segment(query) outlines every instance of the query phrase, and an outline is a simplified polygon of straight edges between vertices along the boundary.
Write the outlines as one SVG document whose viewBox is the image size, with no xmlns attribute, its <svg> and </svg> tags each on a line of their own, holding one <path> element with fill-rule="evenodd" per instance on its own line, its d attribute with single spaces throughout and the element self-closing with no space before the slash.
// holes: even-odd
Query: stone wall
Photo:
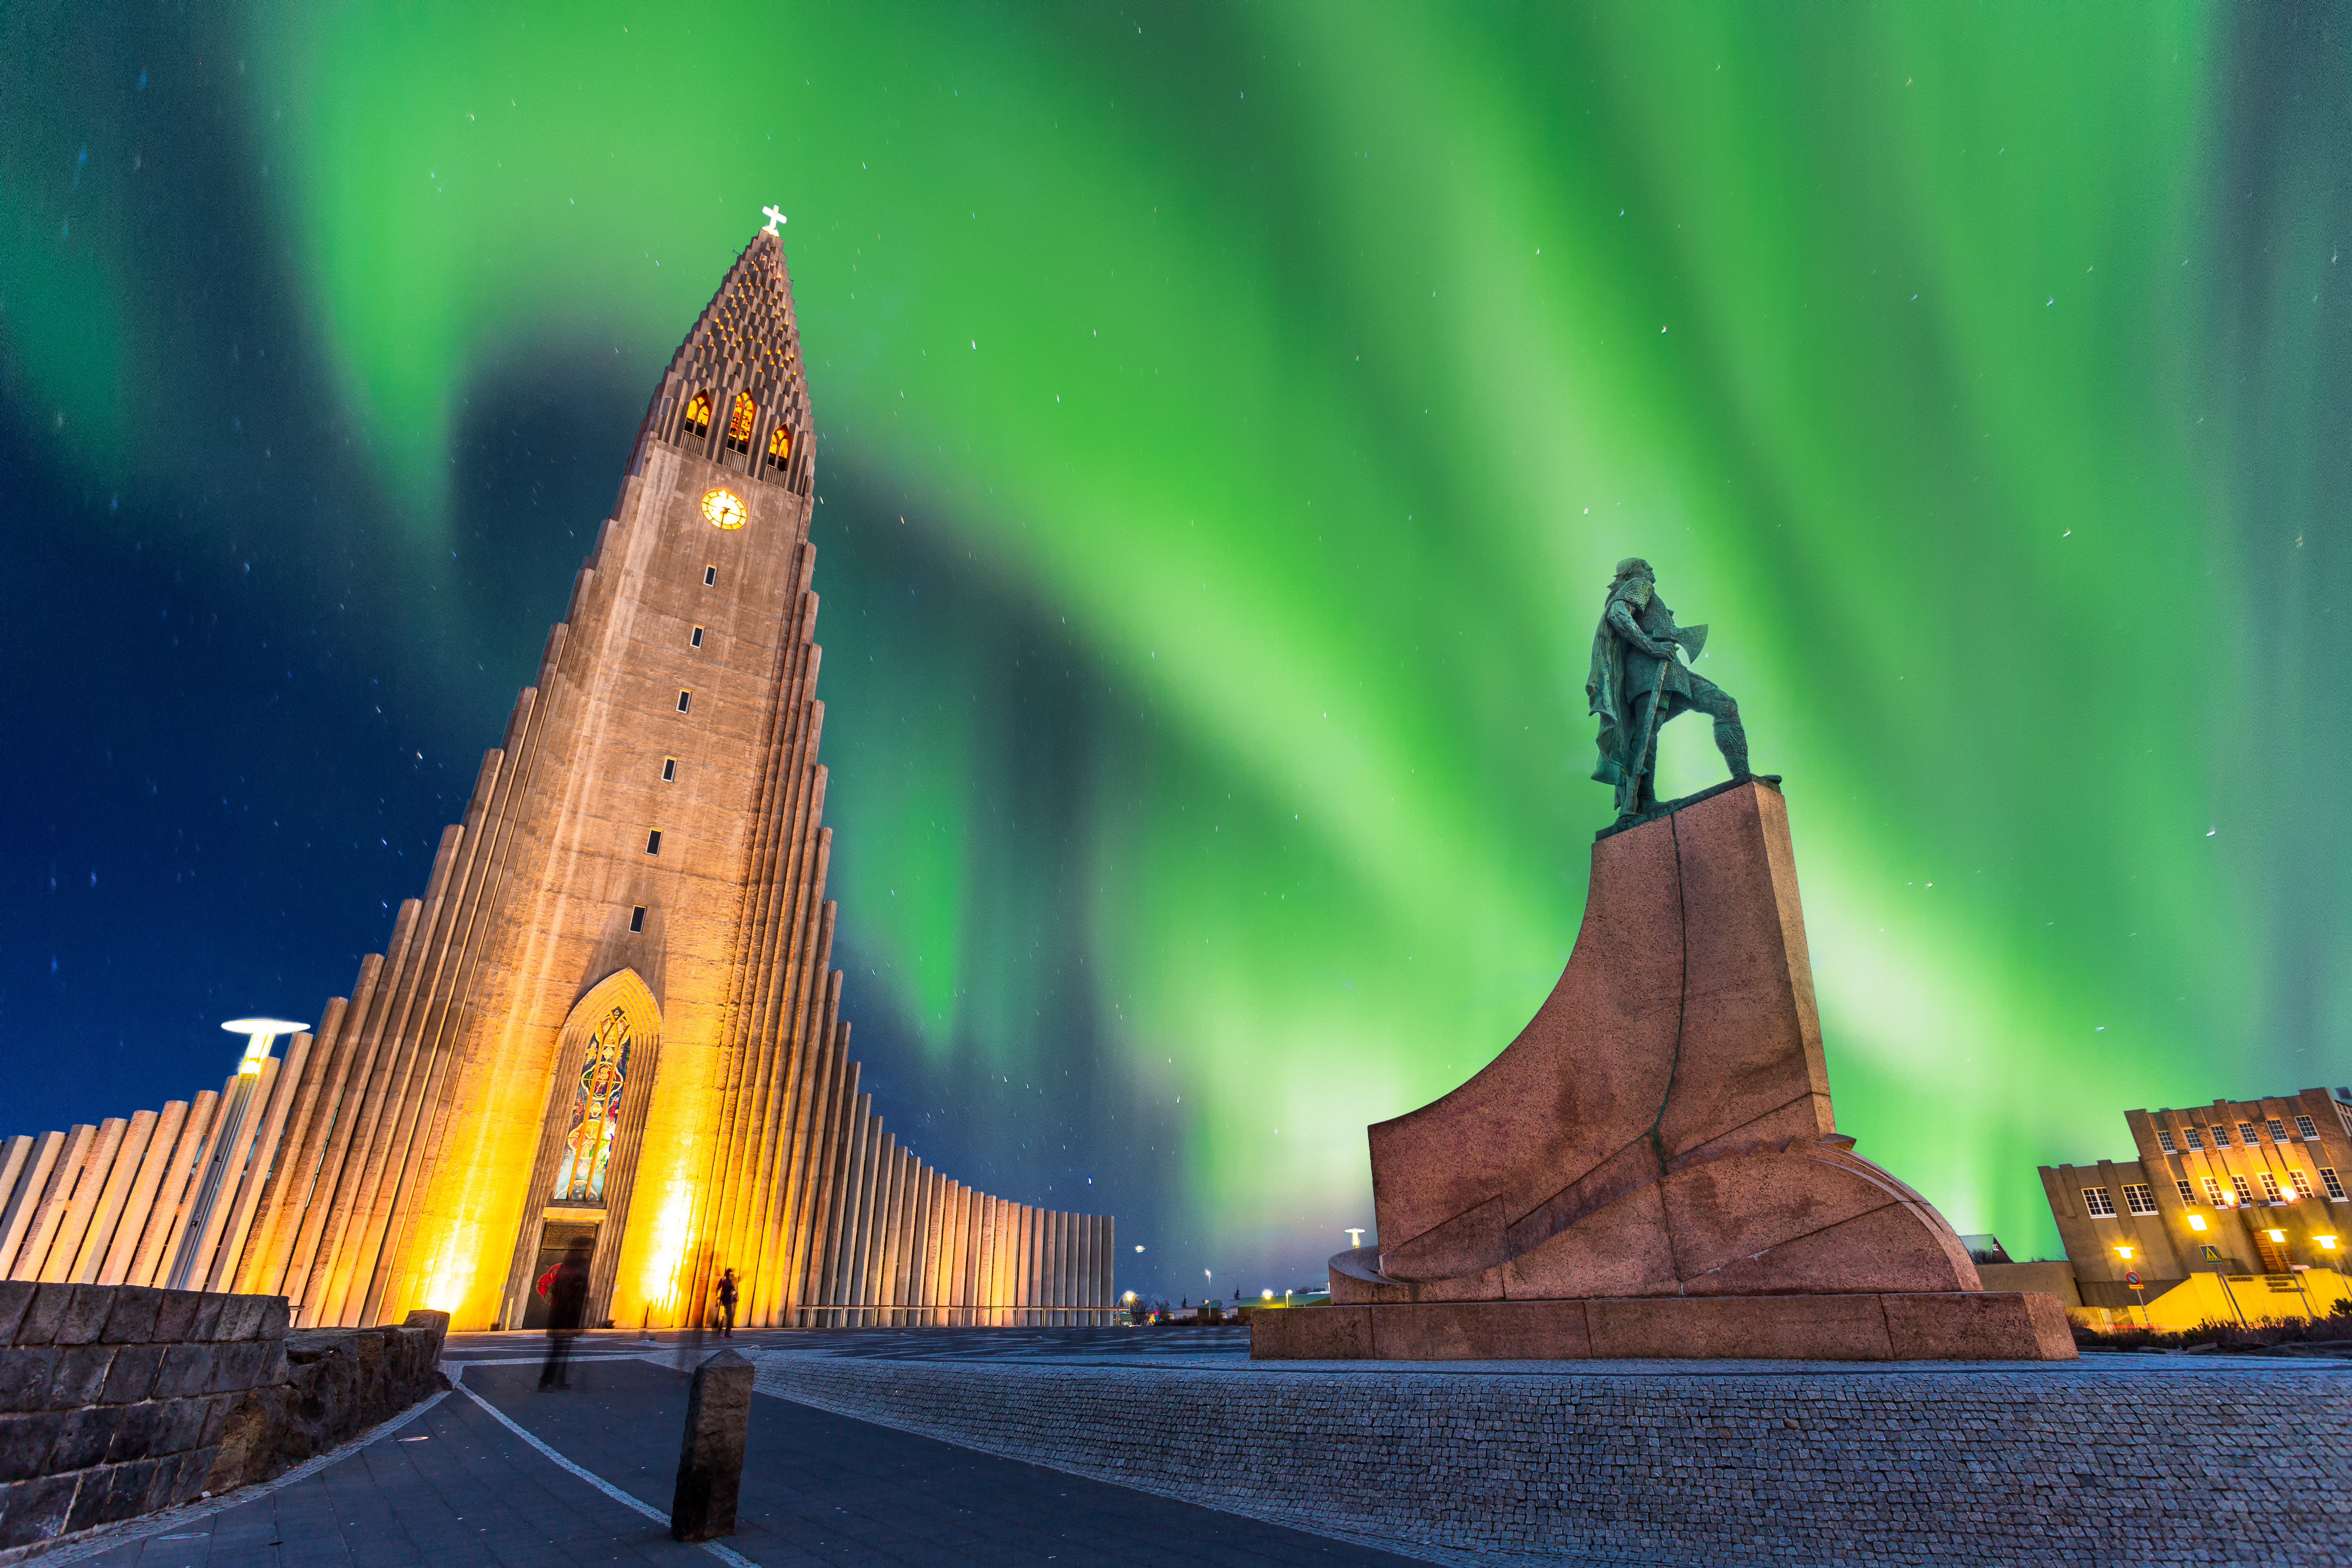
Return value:
<svg viewBox="0 0 2352 1568">
<path fill-rule="evenodd" d="M 352 1436 L 446 1384 L 436 1369 L 446 1316 L 417 1312 L 404 1327 L 289 1334 L 285 1298 L 0 1280 L 0 1550 L 20 1547 L 263 1479 Z"/>
<path fill-rule="evenodd" d="M 2152 1357 L 1974 1368 L 1679 1369 L 1477 1372 L 1423 1364 L 1406 1371 L 978 1364 L 801 1354 L 761 1354 L 758 1388 L 818 1407 L 1078 1474 L 1445 1563 L 1624 1562 L 1654 1568 L 1772 1563 L 2046 1565 L 2352 1562 L 2352 1366 L 2223 1367 Z"/>
</svg>

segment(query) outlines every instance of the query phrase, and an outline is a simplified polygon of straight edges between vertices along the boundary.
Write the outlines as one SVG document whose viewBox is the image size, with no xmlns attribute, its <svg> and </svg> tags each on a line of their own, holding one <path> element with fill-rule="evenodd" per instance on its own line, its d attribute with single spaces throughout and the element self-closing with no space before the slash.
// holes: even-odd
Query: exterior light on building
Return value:
<svg viewBox="0 0 2352 1568">
<path fill-rule="evenodd" d="M 2338 1238 L 2333 1235 L 2317 1236 L 2313 1238 L 2322 1249 L 2332 1251 L 2336 1249 Z"/>
<path fill-rule="evenodd" d="M 2205 1219 L 2200 1215 L 2192 1214 L 2187 1216 L 2189 1227 L 2194 1231 L 2202 1232 L 2208 1228 Z"/>
<path fill-rule="evenodd" d="M 2284 1231 L 2281 1229 L 2270 1229 L 2267 1233 L 2271 1240 L 2274 1243 L 2284 1243 L 2286 1238 Z"/>
<path fill-rule="evenodd" d="M 221 1026 L 226 1031 L 247 1036 L 247 1046 L 237 1069 L 239 1076 L 252 1076 L 260 1073 L 262 1062 L 268 1058 L 270 1047 L 278 1036 L 293 1034 L 308 1028 L 309 1025 L 258 1017 L 229 1021 Z"/>
<path fill-rule="evenodd" d="M 1273 1293 L 1270 1289 L 1262 1289 L 1262 1300 L 1269 1301 L 1273 1299 Z"/>
<path fill-rule="evenodd" d="M 1127 1305 L 1131 1306 L 1135 1303 L 1138 1298 L 1136 1292 L 1131 1289 L 1124 1293 L 1124 1300 Z"/>
<path fill-rule="evenodd" d="M 1360 1238 L 1365 1227 L 1346 1227 L 1346 1233 L 1349 1236 L 1351 1247 L 1359 1248 L 1362 1246 Z"/>
<path fill-rule="evenodd" d="M 2133 1258 L 2135 1248 L 2130 1245 L 2118 1245 L 2114 1248 L 2122 1259 L 2128 1261 Z"/>
</svg>

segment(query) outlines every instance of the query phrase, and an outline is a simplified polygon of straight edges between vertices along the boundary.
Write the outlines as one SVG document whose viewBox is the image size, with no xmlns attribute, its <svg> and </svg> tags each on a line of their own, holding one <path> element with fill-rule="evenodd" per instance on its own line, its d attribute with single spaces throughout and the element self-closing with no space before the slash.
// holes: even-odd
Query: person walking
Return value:
<svg viewBox="0 0 2352 1568">
<path fill-rule="evenodd" d="M 717 1289 L 717 1299 L 720 1312 L 719 1333 L 721 1337 L 731 1337 L 738 1298 L 738 1290 L 735 1271 L 729 1268 L 723 1273 Z"/>
<path fill-rule="evenodd" d="M 569 1388 L 568 1369 L 572 1344 L 582 1328 L 589 1284 L 590 1246 L 584 1238 L 572 1242 L 562 1262 L 540 1280 L 540 1288 L 549 1302 L 548 1347 L 538 1386 L 541 1391 Z"/>
</svg>

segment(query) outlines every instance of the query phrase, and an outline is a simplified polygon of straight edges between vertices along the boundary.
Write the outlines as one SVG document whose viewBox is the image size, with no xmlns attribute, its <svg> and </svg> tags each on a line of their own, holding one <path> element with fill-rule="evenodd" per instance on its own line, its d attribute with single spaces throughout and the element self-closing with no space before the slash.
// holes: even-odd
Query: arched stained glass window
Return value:
<svg viewBox="0 0 2352 1568">
<path fill-rule="evenodd" d="M 781 468 L 788 464 L 792 449 L 792 436 L 788 426 L 779 424 L 772 432 L 767 446 L 766 461 L 769 466 Z"/>
<path fill-rule="evenodd" d="M 751 449 L 757 411 L 753 400 L 746 394 L 739 393 L 733 402 L 726 443 L 730 449 L 745 452 Z"/>
<path fill-rule="evenodd" d="M 688 402 L 684 416 L 682 433 L 697 437 L 707 436 L 711 420 L 712 409 L 708 391 L 697 393 Z"/>
<path fill-rule="evenodd" d="M 556 1201 L 603 1202 L 604 1179 L 617 1125 L 618 1108 L 627 1069 L 632 1037 L 626 1012 L 616 1006 L 604 1016 L 589 1046 L 579 1075 L 551 1194 Z"/>
</svg>

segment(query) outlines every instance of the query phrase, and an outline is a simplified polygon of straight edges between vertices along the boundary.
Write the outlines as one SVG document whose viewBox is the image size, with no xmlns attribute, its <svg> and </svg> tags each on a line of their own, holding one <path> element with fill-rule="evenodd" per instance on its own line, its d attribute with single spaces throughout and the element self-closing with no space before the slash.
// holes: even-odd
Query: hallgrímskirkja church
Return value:
<svg viewBox="0 0 2352 1568">
<path fill-rule="evenodd" d="M 654 393 L 614 507 L 458 824 L 445 829 L 423 897 L 402 904 L 388 945 L 277 1059 L 255 1049 L 218 1094 L 0 1144 L 0 1277 L 285 1294 L 301 1327 L 398 1322 L 414 1307 L 448 1310 L 453 1330 L 532 1326 L 545 1308 L 534 1282 L 576 1241 L 593 1247 L 587 1322 L 663 1327 L 699 1322 L 721 1269 L 736 1270 L 746 1325 L 1087 1321 L 1112 1306 L 1112 1220 L 993 1199 L 943 1177 L 887 1134 L 858 1089 L 832 941 L 813 569 L 813 421 L 782 244 L 772 220 L 738 258 Z"/>
</svg>

